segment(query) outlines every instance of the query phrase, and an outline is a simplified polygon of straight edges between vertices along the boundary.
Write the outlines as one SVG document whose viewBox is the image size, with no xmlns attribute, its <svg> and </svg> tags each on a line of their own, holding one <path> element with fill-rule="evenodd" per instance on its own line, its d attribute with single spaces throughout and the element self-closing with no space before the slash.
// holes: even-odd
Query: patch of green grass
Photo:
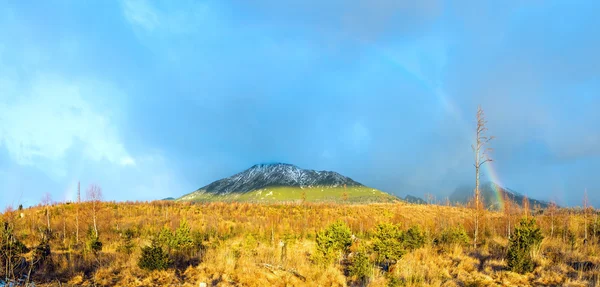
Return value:
<svg viewBox="0 0 600 287">
<path fill-rule="evenodd" d="M 398 198 L 382 191 L 365 186 L 345 187 L 269 187 L 244 193 L 232 193 L 225 195 L 219 195 L 203 192 L 198 192 L 185 196 L 179 200 L 185 201 L 206 202 L 214 202 L 218 201 L 227 202 L 258 202 L 263 203 L 286 202 L 302 202 L 303 200 L 307 202 L 342 202 L 354 203 L 377 202 L 392 202 L 399 199 Z"/>
</svg>

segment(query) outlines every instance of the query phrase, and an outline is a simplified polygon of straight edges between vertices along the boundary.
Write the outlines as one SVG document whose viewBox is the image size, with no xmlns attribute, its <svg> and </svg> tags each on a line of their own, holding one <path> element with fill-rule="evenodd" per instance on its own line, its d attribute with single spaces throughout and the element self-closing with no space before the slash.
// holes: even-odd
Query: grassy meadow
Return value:
<svg viewBox="0 0 600 287">
<path fill-rule="evenodd" d="M 335 187 L 327 186 L 305 187 L 294 187 L 282 186 L 280 187 L 270 187 L 243 193 L 236 192 L 222 195 L 218 194 L 205 192 L 193 193 L 182 197 L 181 200 L 199 202 L 239 202 L 262 203 L 295 203 L 310 202 L 333 203 L 342 203 L 346 202 L 353 203 L 386 202 L 392 202 L 398 200 L 398 198 L 382 191 L 365 186 Z"/>
<path fill-rule="evenodd" d="M 257 204 L 249 203 L 201 203 L 158 201 L 154 202 L 89 202 L 40 206 L 24 209 L 7 209 L 1 216 L 2 227 L 0 277 L 24 284 L 35 281 L 35 286 L 198 286 L 203 282 L 210 286 L 600 286 L 600 259 L 598 213 L 592 210 L 526 210 L 514 208 L 509 212 L 486 212 L 481 215 L 479 245 L 473 246 L 473 209 L 462 207 L 392 203 L 354 204 L 320 203 Z M 533 219 L 543 239 L 519 255 L 508 238 L 527 238 L 534 228 L 519 227 L 521 218 Z"/>
</svg>

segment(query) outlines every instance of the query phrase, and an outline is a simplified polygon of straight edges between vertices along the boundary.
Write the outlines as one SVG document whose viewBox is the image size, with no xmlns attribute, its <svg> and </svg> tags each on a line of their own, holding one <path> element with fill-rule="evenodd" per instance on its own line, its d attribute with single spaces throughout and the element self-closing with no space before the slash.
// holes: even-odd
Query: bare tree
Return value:
<svg viewBox="0 0 600 287">
<path fill-rule="evenodd" d="M 512 201 L 509 196 L 507 192 L 503 192 L 504 202 L 504 212 L 507 219 L 507 236 L 509 240 L 511 237 L 511 229 L 512 209 Z"/>
<path fill-rule="evenodd" d="M 593 210 L 594 214 L 595 218 L 594 216 L 593 234 L 593 240 L 594 244 L 597 244 L 598 242 L 597 238 L 598 230 L 598 212 L 597 210 Z"/>
<path fill-rule="evenodd" d="M 551 236 L 549 237 L 553 238 L 554 236 L 555 215 L 557 208 L 557 206 L 555 202 L 553 201 L 551 201 L 548 207 L 548 211 L 550 215 L 551 227 Z"/>
<path fill-rule="evenodd" d="M 98 237 L 97 218 L 97 214 L 100 202 L 102 199 L 102 189 L 97 185 L 93 184 L 88 188 L 87 193 L 87 197 L 88 201 L 91 201 L 92 205 L 92 213 L 93 225 L 96 238 Z"/>
<path fill-rule="evenodd" d="M 50 193 L 45 193 L 41 201 L 42 203 L 45 207 L 45 212 L 47 224 L 47 232 L 49 233 L 51 232 L 50 221 L 50 212 L 49 207 L 52 201 Z"/>
<path fill-rule="evenodd" d="M 80 182 L 78 182 L 77 190 L 77 194 L 76 213 L 76 244 L 79 244 L 79 212 L 81 200 L 80 186 Z"/>
<path fill-rule="evenodd" d="M 342 195 L 342 199 L 344 203 L 347 203 L 348 199 L 348 196 L 346 184 L 344 184 L 344 191 Z"/>
<path fill-rule="evenodd" d="M 522 206 L 525 219 L 526 218 L 529 216 L 530 203 L 528 198 L 525 195 L 522 200 Z"/>
<path fill-rule="evenodd" d="M 588 212 L 589 204 L 587 192 L 587 189 L 585 189 L 584 194 L 583 204 L 584 218 L 584 243 L 588 244 L 587 243 L 588 241 L 588 220 L 587 216 Z"/>
<path fill-rule="evenodd" d="M 7 207 L 3 215 L 3 221 L 0 227 L 0 265 L 2 269 L 0 272 L 4 278 L 0 278 L 0 283 L 4 283 L 8 286 L 17 286 L 14 284 L 18 279 L 22 278 L 22 274 L 24 270 L 23 256 L 27 251 L 17 237 L 15 230 L 18 222 L 17 217 L 11 205 Z"/>
<path fill-rule="evenodd" d="M 491 162 L 492 160 L 489 154 L 492 150 L 489 146 L 489 142 L 495 137 L 486 135 L 488 130 L 486 126 L 487 124 L 484 113 L 481 107 L 479 105 L 476 117 L 477 118 L 476 139 L 475 145 L 471 145 L 474 155 L 475 163 L 474 163 L 476 174 L 475 199 L 475 220 L 474 243 L 474 249 L 477 245 L 479 226 L 480 216 L 481 200 L 482 200 L 480 192 L 480 170 L 483 165 L 488 162 Z"/>
</svg>

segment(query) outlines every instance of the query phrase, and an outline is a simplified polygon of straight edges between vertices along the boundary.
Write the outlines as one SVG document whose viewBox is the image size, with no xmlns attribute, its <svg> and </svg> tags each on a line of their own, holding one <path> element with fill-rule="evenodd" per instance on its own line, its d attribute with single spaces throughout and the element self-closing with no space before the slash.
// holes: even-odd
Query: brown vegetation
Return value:
<svg viewBox="0 0 600 287">
<path fill-rule="evenodd" d="M 509 270 L 506 258 L 509 241 L 507 237 L 526 213 L 514 203 L 504 212 L 489 212 L 481 218 L 478 248 L 472 248 L 472 239 L 466 234 L 474 234 L 474 210 L 470 208 L 399 203 L 359 205 L 317 204 L 284 204 L 276 205 L 237 203 L 219 203 L 197 204 L 169 202 L 115 203 L 94 200 L 90 202 L 44 205 L 18 211 L 8 210 L 2 214 L 2 224 L 14 237 L 5 239 L 22 242 L 29 250 L 22 255 L 27 263 L 2 261 L 1 266 L 15 274 L 21 272 L 20 268 L 31 267 L 30 279 L 40 286 L 106 286 L 198 286 L 201 281 L 211 286 L 531 286 L 600 286 L 600 254 L 598 246 L 597 210 L 570 210 L 553 208 L 549 211 L 528 212 L 538 223 L 544 236 L 541 246 L 530 251 L 534 266 L 532 273 L 519 274 Z M 405 234 L 417 225 L 425 240 L 423 247 L 406 248 L 383 266 L 373 250 L 377 227 L 380 223 L 389 223 Z M 333 260 L 320 260 L 317 238 L 327 227 L 337 222 L 349 227 L 352 235 L 351 246 L 342 250 L 332 250 Z M 151 271 L 140 269 L 139 262 L 143 247 L 160 244 L 159 235 L 167 233 L 193 239 L 169 241 L 164 246 L 170 257 L 170 267 Z M 78 244 L 77 234 L 78 224 L 89 232 L 78 241 L 86 244 Z M 88 242 L 95 239 L 101 244 L 99 249 L 90 248 Z"/>
</svg>

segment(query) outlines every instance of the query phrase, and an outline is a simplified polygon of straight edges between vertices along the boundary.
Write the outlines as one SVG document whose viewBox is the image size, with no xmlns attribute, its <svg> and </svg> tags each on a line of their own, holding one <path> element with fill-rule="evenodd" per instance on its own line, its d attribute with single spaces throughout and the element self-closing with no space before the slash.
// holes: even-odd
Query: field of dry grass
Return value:
<svg viewBox="0 0 600 287">
<path fill-rule="evenodd" d="M 79 204 L 55 204 L 49 207 L 39 206 L 22 210 L 8 210 L 2 214 L 3 226 L 14 226 L 13 235 L 28 247 L 36 247 L 44 236 L 42 230 L 50 223 L 50 258 L 33 269 L 31 279 L 39 286 L 198 286 L 202 281 L 211 286 L 600 286 L 600 251 L 597 235 L 598 214 L 594 211 L 587 213 L 571 210 L 559 210 L 551 214 L 541 211 L 529 212 L 515 209 L 511 214 L 487 212 L 482 222 L 483 238 L 475 250 L 471 244 L 440 244 L 440 234 L 451 228 L 460 226 L 471 236 L 473 228 L 473 210 L 461 207 L 415 205 L 402 203 L 356 205 L 320 204 L 268 204 L 216 203 L 198 204 L 167 202 L 137 203 L 101 203 L 97 209 L 97 227 L 102 247 L 100 252 L 90 252 L 85 246 L 88 230 L 93 224 L 92 204 L 87 202 Z M 363 281 L 347 272 L 357 251 L 371 247 L 375 226 L 380 223 L 391 223 L 404 230 L 417 225 L 423 230 L 425 246 L 407 252 L 398 260 L 385 268 L 375 262 L 376 253 L 369 253 L 368 275 Z M 150 271 L 141 269 L 138 265 L 142 247 L 149 245 L 162 229 L 176 230 L 185 219 L 198 242 L 198 249 L 185 262 L 164 270 Z M 513 229 L 516 221 L 527 214 L 536 218 L 544 236 L 541 246 L 531 253 L 535 266 L 533 272 L 521 274 L 510 271 L 506 261 L 509 222 Z M 350 228 L 353 238 L 348 253 L 339 256 L 332 262 L 323 263 L 315 259 L 317 233 L 335 222 L 342 222 Z M 134 247 L 128 252 L 124 252 L 126 230 L 132 235 L 129 243 Z M 22 257 L 28 261 L 36 253 L 33 249 Z M 588 239 L 584 242 L 586 225 L 588 229 Z M 77 237 L 77 220 L 79 224 L 79 241 Z"/>
</svg>

